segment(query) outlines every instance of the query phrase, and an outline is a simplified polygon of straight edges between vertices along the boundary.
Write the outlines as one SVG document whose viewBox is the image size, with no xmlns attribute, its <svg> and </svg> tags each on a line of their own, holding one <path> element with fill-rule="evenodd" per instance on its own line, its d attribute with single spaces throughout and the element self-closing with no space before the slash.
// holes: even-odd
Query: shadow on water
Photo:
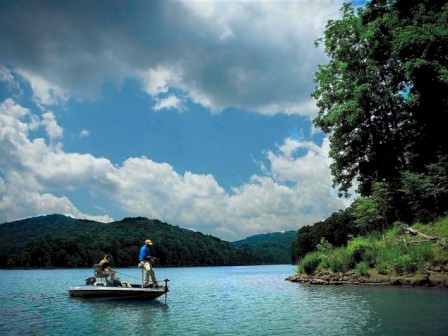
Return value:
<svg viewBox="0 0 448 336">
<path fill-rule="evenodd" d="M 153 307 L 158 307 L 161 309 L 168 307 L 168 303 L 165 303 L 158 300 L 147 301 L 143 300 L 133 299 L 127 299 L 119 298 L 115 299 L 111 298 L 98 298 L 90 299 L 75 297 L 70 297 L 70 301 L 71 300 L 77 301 L 81 303 L 92 304 L 90 305 L 98 304 L 107 306 L 108 305 L 116 307 L 117 305 L 124 306 L 134 307 L 143 306 L 145 307 L 149 305 Z"/>
</svg>

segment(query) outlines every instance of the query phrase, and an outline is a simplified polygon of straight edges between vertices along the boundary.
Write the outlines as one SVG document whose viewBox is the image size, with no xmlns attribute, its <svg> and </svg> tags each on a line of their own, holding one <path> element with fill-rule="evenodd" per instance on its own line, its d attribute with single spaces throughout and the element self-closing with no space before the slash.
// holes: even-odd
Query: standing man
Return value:
<svg viewBox="0 0 448 336">
<path fill-rule="evenodd" d="M 150 254 L 149 247 L 153 244 L 151 240 L 147 239 L 144 246 L 140 249 L 139 260 L 139 264 L 137 265 L 141 268 L 144 268 L 146 271 L 144 285 L 144 287 L 158 287 L 158 285 L 153 268 L 151 262 L 154 258 L 155 257 L 150 256 Z M 151 286 L 149 283 L 149 276 L 151 276 L 152 284 Z"/>
</svg>

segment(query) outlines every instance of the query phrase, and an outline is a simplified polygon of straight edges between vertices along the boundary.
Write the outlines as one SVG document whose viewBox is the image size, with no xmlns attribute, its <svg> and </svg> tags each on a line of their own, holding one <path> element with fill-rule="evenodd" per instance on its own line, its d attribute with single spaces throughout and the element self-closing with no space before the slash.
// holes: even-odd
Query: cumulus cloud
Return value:
<svg viewBox="0 0 448 336">
<path fill-rule="evenodd" d="M 107 1 L 46 2 L 38 1 L 24 1 L 4 2 L 0 3 L 0 64 L 8 64 L 19 71 L 31 84 L 36 102 L 44 107 L 65 103 L 71 96 L 80 99 L 93 99 L 100 94 L 102 84 L 107 80 L 120 85 L 125 78 L 134 78 L 140 82 L 142 90 L 152 97 L 159 99 L 159 105 L 168 104 L 174 108 L 182 108 L 183 104 L 174 104 L 174 95 L 169 99 L 164 95 L 173 91 L 180 92 L 192 102 L 204 106 L 212 112 L 219 112 L 228 107 L 242 108 L 259 113 L 271 115 L 278 113 L 312 115 L 317 112 L 309 95 L 314 86 L 312 78 L 317 64 L 326 62 L 322 50 L 313 47 L 313 41 L 321 35 L 326 21 L 337 16 L 342 0 L 300 1 L 213 1 L 207 2 L 185 1 L 157 1 L 121 3 L 112 4 Z"/>
<path fill-rule="evenodd" d="M 62 88 L 61 88 L 56 84 L 51 83 L 45 79 L 40 76 L 24 70 L 18 69 L 18 74 L 20 74 L 24 79 L 28 81 L 33 91 L 33 98 L 37 105 L 43 109 L 47 106 L 57 105 L 65 103 L 68 100 L 67 95 Z"/>
<path fill-rule="evenodd" d="M 102 221 L 112 221 L 110 217 L 106 215 L 94 216 L 83 213 L 77 209 L 67 197 L 63 196 L 59 197 L 51 194 L 52 187 L 57 185 L 65 190 L 79 187 L 79 182 L 86 181 L 91 182 L 95 181 L 95 176 L 87 179 L 87 175 L 91 175 L 95 170 L 80 160 L 76 154 L 66 154 L 57 147 L 48 145 L 43 138 L 30 139 L 30 131 L 40 127 L 47 128 L 49 139 L 62 135 L 52 113 L 48 112 L 41 119 L 16 103 L 10 98 L 0 104 L 0 215 L 1 221 L 5 221 L 32 216 L 45 213 L 71 213 L 77 217 Z M 104 161 L 100 159 L 94 159 L 93 166 Z"/>
<path fill-rule="evenodd" d="M 6 221 L 44 213 L 69 213 L 79 218 L 88 218 L 101 221 L 112 221 L 107 213 L 96 215 L 85 213 L 76 207 L 68 196 L 57 196 L 56 192 L 64 194 L 68 191 L 86 189 L 93 196 L 112 202 L 128 214 L 156 218 L 178 225 L 231 240 L 240 239 L 252 234 L 298 228 L 304 225 L 310 225 L 345 206 L 344 202 L 331 194 L 331 180 L 328 168 L 328 140 L 324 141 L 320 146 L 313 143 L 288 138 L 274 151 L 269 151 L 265 154 L 269 164 L 265 169 L 266 174 L 253 176 L 249 181 L 227 192 L 219 184 L 212 175 L 187 172 L 180 174 L 169 164 L 156 162 L 146 157 L 132 157 L 115 166 L 108 159 L 86 154 L 65 152 L 61 146 L 51 146 L 51 139 L 62 136 L 55 117 L 50 111 L 40 117 L 8 98 L 0 104 L 0 221 Z M 47 128 L 47 138 L 31 138 L 31 131 L 39 128 Z M 306 151 L 305 155 L 298 155 L 300 151 Z"/>
<path fill-rule="evenodd" d="M 43 114 L 42 123 L 45 127 L 48 135 L 50 139 L 52 141 L 61 137 L 63 133 L 63 129 L 58 125 L 54 115 L 51 111 L 48 111 Z"/>
<path fill-rule="evenodd" d="M 184 1 L 163 1 L 131 2 L 124 5 L 107 1 L 47 2 L 20 0 L 0 3 L 0 79 L 8 88 L 11 98 L 0 103 L 0 222 L 29 216 L 55 212 L 107 222 L 112 220 L 99 203 L 91 205 L 100 213 L 90 214 L 68 195 L 79 190 L 87 191 L 93 202 L 100 199 L 112 203 L 124 213 L 158 219 L 231 240 L 258 233 L 297 228 L 311 224 L 346 206 L 348 201 L 338 199 L 332 191 L 329 171 L 328 139 L 319 144 L 287 137 L 275 150 L 266 152 L 261 174 L 252 176 L 250 180 L 227 192 L 212 175 L 188 171 L 181 174 L 169 164 L 146 157 L 130 157 L 114 165 L 108 158 L 64 150 L 64 129 L 58 124 L 56 111 L 72 99 L 98 99 L 104 82 L 113 82 L 119 87 L 126 78 L 135 81 L 141 90 L 151 98 L 151 108 L 157 112 L 172 108 L 183 112 L 193 102 L 216 114 L 230 107 L 243 109 L 266 115 L 287 114 L 315 115 L 316 107 L 309 95 L 314 85 L 312 79 L 317 64 L 325 62 L 322 50 L 313 48 L 313 41 L 321 35 L 326 21 L 337 16 L 342 1 L 214 1 L 206 2 Z M 19 104 L 23 81 L 28 83 L 39 111 L 33 111 Z M 84 128 L 79 134 L 80 138 L 89 136 L 90 132 Z M 19 74 L 20 82 L 13 79 Z"/>
</svg>

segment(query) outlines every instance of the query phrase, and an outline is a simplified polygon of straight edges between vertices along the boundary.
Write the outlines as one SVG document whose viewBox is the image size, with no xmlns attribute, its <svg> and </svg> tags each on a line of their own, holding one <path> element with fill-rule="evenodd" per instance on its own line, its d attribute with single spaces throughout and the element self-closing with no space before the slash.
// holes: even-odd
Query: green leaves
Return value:
<svg viewBox="0 0 448 336">
<path fill-rule="evenodd" d="M 315 76 L 316 87 L 312 94 L 319 109 L 318 115 L 313 121 L 314 125 L 330 135 L 330 155 L 334 162 L 331 168 L 334 186 L 339 188 L 341 195 L 347 196 L 355 178 L 360 182 L 358 192 L 367 197 L 372 193 L 374 182 L 394 182 L 404 170 L 419 172 L 427 165 L 437 161 L 437 156 L 448 154 L 448 147 L 436 120 L 445 120 L 448 116 L 448 102 L 445 97 L 448 90 L 448 5 L 435 0 L 422 1 L 378 0 L 370 2 L 356 13 L 348 3 L 342 7 L 342 19 L 328 22 L 324 35 L 316 44 L 324 44 L 329 63 L 318 67 Z"/>
</svg>

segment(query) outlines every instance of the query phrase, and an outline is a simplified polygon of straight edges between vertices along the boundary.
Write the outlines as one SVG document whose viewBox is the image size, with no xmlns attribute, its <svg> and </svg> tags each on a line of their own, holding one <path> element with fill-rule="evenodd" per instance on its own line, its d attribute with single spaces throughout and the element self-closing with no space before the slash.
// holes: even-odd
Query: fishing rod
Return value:
<svg viewBox="0 0 448 336">
<path fill-rule="evenodd" d="M 122 273 L 124 272 L 119 272 L 115 270 L 116 273 L 121 275 L 126 276 L 137 280 L 141 280 L 140 279 L 139 277 L 132 276 L 128 274 Z"/>
</svg>

